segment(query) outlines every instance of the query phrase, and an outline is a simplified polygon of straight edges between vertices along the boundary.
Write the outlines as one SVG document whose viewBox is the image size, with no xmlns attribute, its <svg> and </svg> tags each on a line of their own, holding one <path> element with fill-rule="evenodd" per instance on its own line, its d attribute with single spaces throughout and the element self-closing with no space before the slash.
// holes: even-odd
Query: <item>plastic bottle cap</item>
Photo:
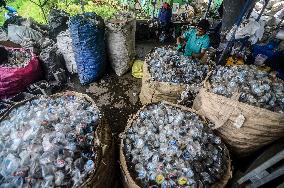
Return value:
<svg viewBox="0 0 284 188">
<path fill-rule="evenodd" d="M 158 184 L 162 184 L 165 179 L 163 175 L 159 174 L 158 176 L 157 174 L 156 180 L 157 185 Z"/>
<path fill-rule="evenodd" d="M 178 180 L 178 184 L 181 185 L 185 185 L 187 183 L 187 179 L 184 177 L 180 177 Z"/>
<path fill-rule="evenodd" d="M 58 159 L 56 162 L 56 166 L 60 168 L 64 167 L 65 165 L 65 161 L 62 159 Z"/>
</svg>

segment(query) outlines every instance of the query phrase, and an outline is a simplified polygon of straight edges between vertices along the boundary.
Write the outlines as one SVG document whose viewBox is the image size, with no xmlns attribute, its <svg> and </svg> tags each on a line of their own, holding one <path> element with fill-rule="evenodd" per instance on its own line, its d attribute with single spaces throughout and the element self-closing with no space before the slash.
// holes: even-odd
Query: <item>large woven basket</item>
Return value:
<svg viewBox="0 0 284 188">
<path fill-rule="evenodd" d="M 193 84 L 179 83 L 168 82 L 162 81 L 158 81 L 154 80 L 149 70 L 149 65 L 148 60 L 149 55 L 154 52 L 155 48 L 149 52 L 143 65 L 143 71 L 142 84 L 141 91 L 139 97 L 142 104 L 144 105 L 156 102 L 165 101 L 172 102 L 170 103 L 178 104 L 180 99 L 181 99 L 181 94 L 185 91 L 188 86 L 192 85 Z M 203 85 L 203 81 L 199 84 Z M 205 77 L 204 80 L 206 79 Z M 192 100 L 194 99 L 193 97 Z"/>
<path fill-rule="evenodd" d="M 238 101 L 239 93 L 236 93 L 230 98 L 209 92 L 210 84 L 208 81 L 204 81 L 204 87 L 196 97 L 193 104 L 193 108 L 208 119 L 215 124 L 214 130 L 226 143 L 232 153 L 236 154 L 240 157 L 249 155 L 264 146 L 269 144 L 278 139 L 284 136 L 284 115 L 280 113 L 275 112 L 262 108 L 257 107 Z"/>
<path fill-rule="evenodd" d="M 77 187 L 84 188 L 91 187 L 100 188 L 104 187 L 109 188 L 113 188 L 114 178 L 114 162 L 115 164 L 114 157 L 114 142 L 112 136 L 111 130 L 105 119 L 101 118 L 98 126 L 95 132 L 95 139 L 97 143 L 96 150 L 98 155 L 95 160 L 95 170 L 90 173 L 84 182 L 83 182 Z M 95 107 L 96 105 L 92 98 L 85 94 L 80 93 L 72 91 L 68 91 L 63 93 L 59 93 L 49 96 L 51 98 L 55 98 L 61 96 L 68 95 L 72 95 L 78 97 L 83 98 L 92 103 Z M 33 97 L 33 98 L 20 102 L 14 105 L 8 110 L 4 114 L 0 119 L 0 122 L 6 119 L 11 111 L 16 108 L 24 104 L 29 101 L 33 100 L 40 97 Z"/>
<path fill-rule="evenodd" d="M 128 168 L 125 155 L 123 150 L 124 146 L 123 139 L 121 139 L 120 152 L 120 161 L 123 178 L 124 187 L 127 188 L 139 188 L 139 187 L 133 178 Z M 220 181 L 211 186 L 213 188 L 221 188 L 225 187 L 232 175 L 231 161 L 230 159 L 229 152 L 227 148 L 225 148 L 225 153 L 227 157 L 226 166 L 227 164 L 227 170 L 223 176 Z M 126 134 L 126 131 L 132 126 L 133 122 L 139 115 L 139 113 L 147 106 L 143 106 L 138 112 L 131 117 L 129 119 L 126 127 L 124 132 L 122 133 L 121 137 Z M 165 104 L 179 108 L 184 111 L 191 112 L 195 113 L 199 115 L 195 110 L 182 106 L 168 102 L 162 102 Z M 200 117 L 206 121 L 207 121 L 204 117 L 200 115 Z"/>
</svg>

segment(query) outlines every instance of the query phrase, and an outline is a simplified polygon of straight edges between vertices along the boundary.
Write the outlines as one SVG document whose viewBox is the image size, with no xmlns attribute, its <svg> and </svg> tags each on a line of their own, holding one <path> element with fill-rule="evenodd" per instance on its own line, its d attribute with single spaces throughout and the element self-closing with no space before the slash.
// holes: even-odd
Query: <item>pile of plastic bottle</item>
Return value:
<svg viewBox="0 0 284 188">
<path fill-rule="evenodd" d="M 71 187 L 75 187 L 81 184 L 85 179 L 88 174 L 95 170 L 95 161 L 97 156 L 95 142 L 94 132 L 99 123 L 100 116 L 98 108 L 83 98 L 79 97 L 73 96 L 63 96 L 55 98 L 45 97 L 41 97 L 33 100 L 13 109 L 0 124 L 0 187 L 54 187 L 58 186 Z"/>
<path fill-rule="evenodd" d="M 13 50 L 9 49 L 8 52 L 8 57 L 7 62 L 2 62 L 0 63 L 0 67 L 20 68 L 27 66 L 29 62 L 30 61 L 32 56 L 30 52 L 22 50 L 18 50 L 14 49 Z"/>
<path fill-rule="evenodd" d="M 244 65 L 240 66 L 225 67 L 219 66 L 213 71 L 212 75 L 209 79 L 211 86 L 210 91 L 216 94 L 222 95 L 227 97 L 231 97 L 235 93 L 241 93 L 239 101 L 258 107 L 265 108 L 269 110 L 281 113 L 284 113 L 284 82 L 280 79 L 271 75 L 267 72 L 258 70 L 256 66 L 252 65 L 248 66 Z"/>
<path fill-rule="evenodd" d="M 208 187 L 221 180 L 227 169 L 227 162 L 228 158 L 226 154 L 226 149 L 220 138 L 214 135 L 207 123 L 196 114 L 188 111 L 184 111 L 179 108 L 162 103 L 148 105 L 139 112 L 137 118 L 134 119 L 131 126 L 126 132 L 123 140 L 124 146 L 123 146 L 128 168 L 133 178 L 140 187 L 204 187 Z"/>
<path fill-rule="evenodd" d="M 209 66 L 201 63 L 197 61 L 193 61 L 191 58 L 187 57 L 180 53 L 175 49 L 171 47 L 163 47 L 159 48 L 155 48 L 146 58 L 146 62 L 148 63 L 148 68 L 152 78 L 156 81 L 163 82 L 179 83 L 186 84 L 196 84 L 194 83 L 200 84 L 204 80 L 207 75 L 209 71 Z"/>
</svg>

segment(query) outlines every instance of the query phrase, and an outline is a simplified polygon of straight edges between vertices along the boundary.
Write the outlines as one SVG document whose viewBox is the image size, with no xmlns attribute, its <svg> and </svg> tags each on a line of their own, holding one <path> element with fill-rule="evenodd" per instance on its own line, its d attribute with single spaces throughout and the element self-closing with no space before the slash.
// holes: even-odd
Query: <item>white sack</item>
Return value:
<svg viewBox="0 0 284 188">
<path fill-rule="evenodd" d="M 109 21 L 106 25 L 107 29 L 107 44 L 109 57 L 111 64 L 111 65 L 115 72 L 118 76 L 121 76 L 127 72 L 132 66 L 135 56 L 135 40 L 136 24 L 136 20 L 133 14 L 125 13 L 129 16 L 122 17 L 122 18 L 118 16 L 118 17 L 114 19 Z"/>
<path fill-rule="evenodd" d="M 72 39 L 71 39 L 69 30 L 65 30 L 67 31 L 60 32 L 58 36 L 57 37 L 57 46 L 59 50 L 59 52 L 63 55 L 66 65 L 67 70 L 72 74 L 73 74 L 77 73 L 77 69 L 74 52 L 72 46 Z"/>
</svg>

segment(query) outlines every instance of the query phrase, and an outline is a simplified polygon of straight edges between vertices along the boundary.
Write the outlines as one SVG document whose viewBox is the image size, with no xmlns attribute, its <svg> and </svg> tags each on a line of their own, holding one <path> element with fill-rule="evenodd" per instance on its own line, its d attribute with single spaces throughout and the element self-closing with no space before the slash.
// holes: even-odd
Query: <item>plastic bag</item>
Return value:
<svg viewBox="0 0 284 188">
<path fill-rule="evenodd" d="M 132 68 L 132 76 L 136 78 L 142 78 L 143 76 L 143 66 L 144 62 L 140 60 L 135 60 L 133 65 Z"/>
<path fill-rule="evenodd" d="M 254 64 L 258 66 L 260 66 L 264 65 L 265 61 L 268 57 L 267 56 L 262 54 L 258 54 L 255 59 L 255 60 Z"/>
<path fill-rule="evenodd" d="M 40 79 L 41 75 L 41 69 L 37 58 L 33 53 L 32 56 L 27 66 L 20 68 L 12 68 L 0 67 L 0 98 L 6 98 L 6 97 L 14 95 L 22 91 L 30 84 Z M 25 49 L 13 48 L 6 48 L 9 50 L 23 50 Z"/>
<path fill-rule="evenodd" d="M 6 32 L 3 28 L 0 28 L 0 41 L 7 41 L 8 40 L 8 36 Z"/>
<path fill-rule="evenodd" d="M 46 38 L 42 43 L 41 45 L 43 48 L 40 54 L 40 59 L 41 61 L 42 59 L 45 76 L 45 78 L 49 81 L 56 81 L 60 83 L 66 83 L 67 81 L 67 75 L 66 77 L 64 66 L 61 58 L 55 43 L 51 40 Z"/>
<path fill-rule="evenodd" d="M 105 30 L 104 22 L 102 18 L 94 13 L 83 13 L 85 14 L 75 16 L 71 18 L 69 24 L 69 28 L 72 40 L 73 49 L 74 49 L 76 63 L 80 81 L 81 84 L 87 84 L 97 80 L 102 77 L 105 71 L 106 65 L 106 59 L 105 44 L 104 37 L 105 33 L 104 28 Z"/>
<path fill-rule="evenodd" d="M 8 36 L 9 40 L 18 44 L 21 44 L 23 42 L 24 38 L 29 38 L 35 40 L 33 41 L 38 41 L 42 38 L 42 34 L 39 32 L 29 27 L 25 26 L 9 25 L 8 28 Z"/>
<path fill-rule="evenodd" d="M 70 32 L 67 30 L 62 32 L 57 36 L 57 46 L 62 55 L 63 55 L 65 62 L 67 70 L 72 74 L 78 73 L 77 72 L 77 66 L 76 64 L 74 52 L 72 46 L 72 40 L 70 36 Z"/>
</svg>

